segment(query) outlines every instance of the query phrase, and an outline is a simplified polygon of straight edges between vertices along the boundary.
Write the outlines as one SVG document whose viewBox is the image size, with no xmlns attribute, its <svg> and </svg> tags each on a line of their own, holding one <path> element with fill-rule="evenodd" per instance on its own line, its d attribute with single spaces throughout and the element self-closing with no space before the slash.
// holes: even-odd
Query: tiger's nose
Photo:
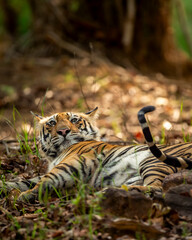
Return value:
<svg viewBox="0 0 192 240">
<path fill-rule="evenodd" d="M 70 131 L 70 129 L 61 129 L 57 131 L 58 134 L 64 136 L 65 137 Z"/>
</svg>

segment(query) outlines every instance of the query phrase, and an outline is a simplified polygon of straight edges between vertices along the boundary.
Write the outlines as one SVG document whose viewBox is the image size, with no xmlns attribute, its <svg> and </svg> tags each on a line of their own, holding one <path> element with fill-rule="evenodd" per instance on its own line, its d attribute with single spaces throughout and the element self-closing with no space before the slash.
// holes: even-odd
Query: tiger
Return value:
<svg viewBox="0 0 192 240">
<path fill-rule="evenodd" d="M 143 108 L 138 112 L 138 119 L 140 123 L 145 139 L 153 156 L 157 158 L 163 165 L 164 163 L 170 166 L 174 167 L 178 169 L 186 169 L 191 170 L 192 168 L 192 159 L 190 158 L 191 154 L 185 156 L 188 156 L 186 157 L 169 155 L 172 153 L 167 154 L 166 151 L 162 151 L 155 143 L 152 136 L 147 122 L 145 116 L 146 113 L 151 112 L 155 110 L 155 107 L 153 106 L 147 106 Z M 190 143 L 186 143 L 184 144 L 176 145 L 175 149 L 174 151 L 179 153 L 184 150 L 184 151 L 189 149 L 187 148 L 192 144 Z"/>
<path fill-rule="evenodd" d="M 84 183 L 86 183 L 95 188 L 100 189 L 110 185 L 119 187 L 124 184 L 129 185 L 135 185 L 142 184 L 142 179 L 138 171 L 138 167 L 140 162 L 151 154 L 146 145 L 136 146 L 132 145 L 128 146 L 119 146 L 100 141 L 100 133 L 97 127 L 96 121 L 98 117 L 98 107 L 86 113 L 79 113 L 65 112 L 57 113 L 47 117 L 43 117 L 37 114 L 32 113 L 36 120 L 36 129 L 39 140 L 39 146 L 38 146 L 40 154 L 48 160 L 48 167 L 47 171 L 44 175 L 35 177 L 30 179 L 22 179 L 19 181 L 0 181 L 0 188 L 10 192 L 13 189 L 18 189 L 21 193 L 18 198 L 18 200 L 32 202 L 37 199 L 39 195 L 38 193 L 41 188 L 42 193 L 47 189 L 50 193 L 56 189 L 68 189 L 74 187 L 77 179 L 79 179 Z"/>
<path fill-rule="evenodd" d="M 22 179 L 19 181 L 6 182 L 1 180 L 0 184 L 0 188 L 10 192 L 13 189 L 17 189 L 21 192 L 17 200 L 27 202 L 25 201 L 33 202 L 41 198 L 39 193 L 43 194 L 46 192 L 52 193 L 61 189 L 70 189 L 75 187 L 77 182 L 79 181 L 99 190 L 109 186 L 119 187 L 126 186 L 130 189 L 146 190 L 149 186 L 155 190 L 161 188 L 161 179 L 167 175 L 177 171 L 177 168 L 164 165 L 157 168 L 150 166 L 151 157 L 156 165 L 162 163 L 155 158 L 146 144 L 122 146 L 108 143 L 100 140 L 100 134 L 96 122 L 98 115 L 98 107 L 86 113 L 79 113 L 65 112 L 57 113 L 47 117 L 44 117 L 34 114 L 37 123 L 36 126 L 39 138 L 39 152 L 49 161 L 48 170 L 44 175 L 35 177 L 31 179 Z M 162 150 L 168 153 L 172 153 L 172 147 L 160 146 Z M 186 148 L 190 150 L 192 146 L 189 143 L 185 149 L 181 151 L 180 155 L 185 155 Z"/>
</svg>

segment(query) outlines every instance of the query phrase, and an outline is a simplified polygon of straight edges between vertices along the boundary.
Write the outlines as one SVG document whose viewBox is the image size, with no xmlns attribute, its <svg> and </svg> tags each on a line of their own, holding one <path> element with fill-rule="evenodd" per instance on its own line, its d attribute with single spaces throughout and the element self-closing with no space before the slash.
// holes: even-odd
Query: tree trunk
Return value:
<svg viewBox="0 0 192 240">
<path fill-rule="evenodd" d="M 171 27 L 172 7 L 172 0 L 99 0 L 95 1 L 77 0 L 72 0 L 68 1 L 64 0 L 55 1 L 35 0 L 28 0 L 30 4 L 33 15 L 33 24 L 32 29 L 33 35 L 32 39 L 35 44 L 35 48 L 39 45 L 44 45 L 58 48 L 56 52 L 60 53 L 60 47 L 55 45 L 50 36 L 54 34 L 67 41 L 75 43 L 80 43 L 89 50 L 90 43 L 98 42 L 103 43 L 95 46 L 102 46 L 101 51 L 107 54 L 117 63 L 127 66 L 129 65 L 129 60 L 140 69 L 158 71 L 165 73 L 177 74 L 182 72 L 185 67 L 189 72 L 191 68 L 191 63 L 187 65 L 185 60 L 175 46 Z M 10 15 L 10 9 L 7 10 L 7 4 L 2 5 L 7 13 L 7 29 L 14 33 L 15 26 Z"/>
<path fill-rule="evenodd" d="M 158 70 L 164 68 L 167 63 L 168 59 L 168 55 L 171 51 L 175 49 L 172 31 L 171 30 L 171 0 L 136 0 L 136 12 L 134 28 L 134 32 L 131 51 L 130 50 L 130 55 L 134 62 L 139 65 L 141 64 L 146 67 L 152 66 Z"/>
<path fill-rule="evenodd" d="M 0 6 L 2 9 L 4 13 L 4 26 L 7 31 L 10 35 L 11 36 L 16 36 L 17 30 L 17 14 L 15 10 L 11 7 L 9 1 L 1 0 L 0 1 Z"/>
</svg>

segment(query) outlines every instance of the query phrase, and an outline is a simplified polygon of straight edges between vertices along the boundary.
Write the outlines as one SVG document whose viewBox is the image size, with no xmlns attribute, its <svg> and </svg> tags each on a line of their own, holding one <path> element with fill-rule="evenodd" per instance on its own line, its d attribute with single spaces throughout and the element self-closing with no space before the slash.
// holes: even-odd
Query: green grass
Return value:
<svg viewBox="0 0 192 240">
<path fill-rule="evenodd" d="M 179 19 L 174 1 L 172 1 L 173 5 L 173 13 L 172 24 L 174 32 L 174 34 L 176 41 L 177 46 L 184 51 L 190 56 L 189 46 L 188 46 L 187 42 L 183 33 L 182 27 L 179 21 Z M 186 15 L 188 28 L 189 28 L 190 36 L 192 36 L 192 2 L 189 0 L 183 0 L 182 3 L 184 6 L 185 11 Z"/>
<path fill-rule="evenodd" d="M 17 24 L 17 31 L 19 35 L 25 34 L 25 33 L 29 31 L 32 21 L 32 14 L 30 6 L 28 1 L 26 0 L 9 0 L 10 7 L 11 5 L 18 15 Z"/>
<path fill-rule="evenodd" d="M 16 134 L 17 139 L 20 145 L 20 148 L 21 154 L 26 156 L 30 153 L 32 154 L 36 154 L 36 156 L 39 156 L 38 147 L 37 149 L 35 134 L 35 130 L 32 137 L 34 141 L 35 147 L 35 151 L 37 152 L 33 152 L 33 151 L 30 144 L 29 143 L 30 136 L 28 131 L 24 128 L 21 129 L 21 133 L 17 131 L 16 124 L 17 118 L 20 118 L 24 124 L 25 122 L 22 117 L 18 110 L 17 110 L 14 105 L 13 110 L 13 122 L 12 124 L 9 120 L 10 127 L 11 125 Z M 27 163 L 29 163 L 27 159 L 27 157 L 26 159 Z"/>
</svg>

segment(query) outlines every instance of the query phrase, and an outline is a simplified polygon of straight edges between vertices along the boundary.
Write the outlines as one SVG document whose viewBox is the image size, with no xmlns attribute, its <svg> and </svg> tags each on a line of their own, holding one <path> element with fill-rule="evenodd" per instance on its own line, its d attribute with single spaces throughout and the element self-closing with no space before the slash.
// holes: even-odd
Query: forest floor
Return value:
<svg viewBox="0 0 192 240">
<path fill-rule="evenodd" d="M 92 61 L 88 58 L 75 59 L 68 56 L 57 58 L 50 58 L 24 57 L 19 56 L 1 61 L 0 68 L 0 154 L 1 167 L 0 171 L 2 178 L 11 179 L 18 177 L 32 177 L 44 171 L 46 164 L 46 160 L 41 160 L 33 153 L 34 143 L 27 140 L 33 140 L 33 118 L 30 111 L 40 114 L 49 115 L 56 112 L 67 111 L 85 112 L 98 106 L 100 114 L 98 124 L 103 140 L 108 141 L 132 143 L 145 143 L 137 118 L 137 113 L 139 109 L 147 105 L 154 105 L 157 110 L 148 116 L 152 132 L 156 141 L 160 143 L 172 144 L 191 140 L 192 132 L 192 112 L 191 107 L 192 85 L 190 80 L 168 78 L 159 73 L 148 76 L 144 75 L 132 67 L 126 69 L 108 62 L 99 63 Z M 78 187 L 78 191 L 66 197 L 53 198 L 45 204 L 38 203 L 34 204 L 17 204 L 14 200 L 15 191 L 1 199 L 0 210 L 0 239 L 119 239 L 192 239 L 192 215 L 190 210 L 181 212 L 179 207 L 175 208 L 143 196 L 138 193 L 128 193 L 123 197 L 118 191 L 121 201 L 125 200 L 134 202 L 125 208 L 126 214 L 117 214 L 122 211 L 107 211 L 105 202 L 100 193 L 90 191 L 83 185 Z M 111 205 L 115 208 L 119 203 L 117 198 L 109 193 L 112 200 Z M 186 190 L 187 201 L 192 205 L 191 191 Z M 144 206 L 148 206 L 148 211 L 143 212 Z"/>
</svg>

